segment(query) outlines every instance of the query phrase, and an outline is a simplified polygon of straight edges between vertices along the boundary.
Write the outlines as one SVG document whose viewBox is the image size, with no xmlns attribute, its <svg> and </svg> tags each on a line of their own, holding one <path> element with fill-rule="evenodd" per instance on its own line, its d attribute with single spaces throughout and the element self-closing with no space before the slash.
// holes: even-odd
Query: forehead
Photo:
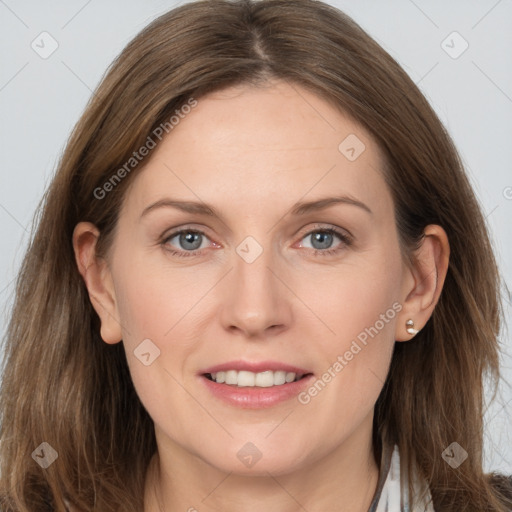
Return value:
<svg viewBox="0 0 512 512">
<path fill-rule="evenodd" d="M 392 200 L 382 175 L 383 162 L 380 149 L 367 131 L 353 120 L 316 95 L 295 84 L 274 82 L 261 87 L 237 86 L 213 93 L 197 100 L 197 106 L 181 116 L 179 121 L 155 148 L 144 168 L 135 176 L 127 199 L 141 208 L 150 201 L 156 201 L 166 193 L 186 199 L 197 200 L 202 199 L 210 203 L 236 206 L 239 212 L 266 204 L 276 205 L 314 198 L 327 193 L 348 194 L 375 206 L 389 209 Z"/>
</svg>

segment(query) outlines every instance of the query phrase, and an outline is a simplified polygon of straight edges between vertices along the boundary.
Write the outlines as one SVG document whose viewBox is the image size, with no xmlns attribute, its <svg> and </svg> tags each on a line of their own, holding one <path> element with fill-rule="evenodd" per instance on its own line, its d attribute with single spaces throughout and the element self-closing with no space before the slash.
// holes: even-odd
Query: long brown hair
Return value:
<svg viewBox="0 0 512 512">
<path fill-rule="evenodd" d="M 71 135 L 52 182 L 39 205 L 34 231 L 16 283 L 16 296 L 6 336 L 0 403 L 1 510 L 24 512 L 64 511 L 64 498 L 81 510 L 137 512 L 142 511 L 145 470 L 156 447 L 153 423 L 138 398 L 132 384 L 122 344 L 108 345 L 100 339 L 99 322 L 75 263 L 72 244 L 73 229 L 79 221 L 91 221 L 101 230 L 98 255 L 107 254 L 125 192 L 133 176 L 144 167 L 145 160 L 110 187 L 107 194 L 97 193 L 147 140 L 151 133 L 190 100 L 231 85 L 260 83 L 271 76 L 309 89 L 361 123 L 371 133 L 385 154 L 386 164 L 382 171 L 394 199 L 398 231 L 404 258 L 410 257 L 428 223 L 443 226 L 450 241 L 450 264 L 441 296 L 432 316 L 413 342 L 396 344 L 389 375 L 376 405 L 374 425 L 375 452 L 379 454 L 383 443 L 397 443 L 409 471 L 415 465 L 430 486 L 436 511 L 505 511 L 512 504 L 482 470 L 484 377 L 498 378 L 498 336 L 502 319 L 499 276 L 483 215 L 451 139 L 419 89 L 393 59 L 349 17 L 324 3 L 310 0 L 208 0 L 188 3 L 163 15 L 146 27 L 113 62 Z M 470 454 L 467 460 L 455 470 L 442 459 L 442 451 L 455 440 Z M 43 470 L 32 454 L 45 441 L 59 454 L 51 466 Z"/>
</svg>

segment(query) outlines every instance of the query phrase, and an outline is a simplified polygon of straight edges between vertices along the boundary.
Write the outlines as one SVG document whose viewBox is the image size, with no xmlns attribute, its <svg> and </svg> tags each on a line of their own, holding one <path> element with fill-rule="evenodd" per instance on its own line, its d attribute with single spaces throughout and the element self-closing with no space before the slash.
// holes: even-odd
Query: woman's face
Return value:
<svg viewBox="0 0 512 512">
<path fill-rule="evenodd" d="M 275 81 L 264 88 L 244 87 L 230 88 L 201 99 L 151 152 L 149 164 L 135 177 L 126 195 L 110 257 L 117 318 L 134 385 L 154 423 L 160 452 L 189 454 L 226 472 L 276 475 L 306 466 L 342 448 L 368 446 L 375 403 L 385 381 L 398 327 L 406 320 L 399 313 L 410 281 L 399 250 L 392 199 L 381 172 L 383 162 L 376 144 L 363 128 L 305 89 Z"/>
</svg>

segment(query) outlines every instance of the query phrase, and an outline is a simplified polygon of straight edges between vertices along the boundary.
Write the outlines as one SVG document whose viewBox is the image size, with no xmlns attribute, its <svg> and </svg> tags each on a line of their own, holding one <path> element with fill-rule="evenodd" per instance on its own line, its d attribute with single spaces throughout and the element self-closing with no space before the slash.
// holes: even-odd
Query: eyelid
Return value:
<svg viewBox="0 0 512 512">
<path fill-rule="evenodd" d="M 353 241 L 354 238 L 350 231 L 344 228 L 339 227 L 333 224 L 325 223 L 314 223 L 312 227 L 311 226 L 307 228 L 303 231 L 301 230 L 297 236 L 301 236 L 301 240 L 305 236 L 310 234 L 315 231 L 331 231 L 339 236 L 344 237 Z"/>
<path fill-rule="evenodd" d="M 332 230 L 338 234 L 343 235 L 352 240 L 354 237 L 350 231 L 345 228 L 342 228 L 332 224 L 326 223 L 319 223 L 317 222 L 310 226 L 299 231 L 295 236 L 301 235 L 302 238 L 315 230 Z M 166 230 L 160 239 L 165 240 L 178 234 L 183 231 L 187 231 L 188 230 L 202 234 L 210 238 L 207 232 L 208 228 L 200 227 L 196 227 L 192 224 L 187 224 L 183 225 L 180 225 Z"/>
<path fill-rule="evenodd" d="M 194 224 L 185 224 L 183 225 L 179 225 L 172 228 L 166 229 L 160 238 L 163 239 L 167 239 L 176 235 L 183 231 L 190 231 L 200 233 L 204 235 L 209 237 L 207 233 L 208 229 L 203 226 L 199 227 L 194 227 Z"/>
</svg>

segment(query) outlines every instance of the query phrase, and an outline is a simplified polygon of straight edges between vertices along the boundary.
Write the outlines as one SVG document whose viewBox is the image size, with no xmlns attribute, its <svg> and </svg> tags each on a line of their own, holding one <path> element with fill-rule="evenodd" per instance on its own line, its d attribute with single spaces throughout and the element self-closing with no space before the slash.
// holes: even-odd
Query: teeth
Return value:
<svg viewBox="0 0 512 512">
<path fill-rule="evenodd" d="M 258 373 L 246 371 L 227 370 L 229 371 L 221 371 L 210 374 L 213 381 L 219 383 L 223 383 L 240 387 L 268 387 L 280 385 L 298 380 L 304 375 L 300 374 L 296 374 L 292 372 L 278 371 L 270 371 L 270 370 Z"/>
<path fill-rule="evenodd" d="M 295 373 L 289 372 L 287 372 L 285 377 L 285 381 L 288 383 L 289 383 L 295 380 Z M 302 377 L 301 375 L 300 377 Z"/>
<path fill-rule="evenodd" d="M 236 382 L 236 378 L 236 374 L 233 379 L 235 382 L 231 382 L 234 384 L 235 383 L 240 387 L 254 387 L 255 385 L 255 381 L 258 376 L 251 372 L 247 371 L 242 371 L 238 372 L 238 377 Z"/>
<path fill-rule="evenodd" d="M 233 385 L 233 384 L 237 384 L 237 372 L 233 370 L 230 370 L 225 373 L 225 383 Z"/>
</svg>

